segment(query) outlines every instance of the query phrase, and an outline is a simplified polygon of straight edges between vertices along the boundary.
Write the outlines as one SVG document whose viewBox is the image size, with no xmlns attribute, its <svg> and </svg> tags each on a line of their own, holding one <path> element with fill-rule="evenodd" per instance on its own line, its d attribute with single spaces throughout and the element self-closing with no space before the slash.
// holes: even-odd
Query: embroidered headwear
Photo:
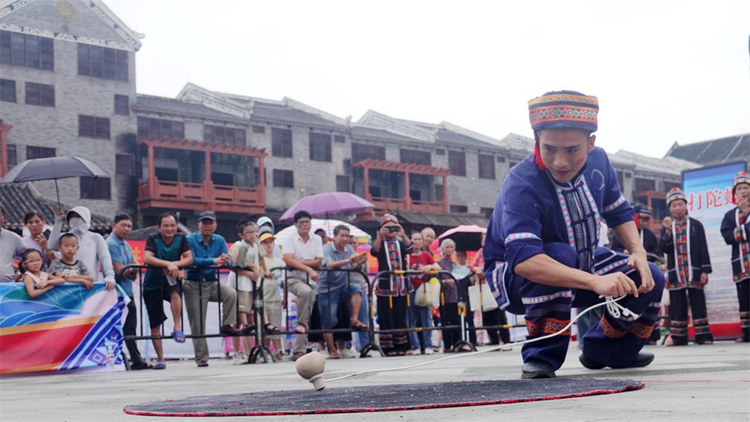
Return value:
<svg viewBox="0 0 750 422">
<path fill-rule="evenodd" d="M 385 214 L 381 219 L 380 225 L 381 227 L 390 222 L 392 222 L 398 224 L 398 220 L 397 217 L 391 214 Z"/>
<path fill-rule="evenodd" d="M 666 202 L 668 207 L 674 200 L 682 200 L 686 202 L 687 204 L 687 200 L 684 191 L 677 187 L 673 187 L 667 194 Z"/>
<path fill-rule="evenodd" d="M 653 208 L 646 205 L 636 205 L 634 208 L 634 213 L 638 215 L 654 216 L 653 215 Z"/>
<path fill-rule="evenodd" d="M 750 174 L 749 176 L 747 172 L 738 172 L 736 176 L 734 178 L 732 188 L 733 198 L 733 202 L 736 203 L 735 192 L 738 185 L 744 183 L 750 185 Z"/>
<path fill-rule="evenodd" d="M 597 129 L 598 99 L 593 96 L 587 96 L 579 92 L 563 90 L 548 92 L 541 96 L 528 101 L 530 123 L 535 132 L 547 129 L 579 129 L 594 133 Z M 542 170 L 547 169 L 541 159 L 539 145 L 537 141 L 534 151 L 535 164 Z"/>
</svg>

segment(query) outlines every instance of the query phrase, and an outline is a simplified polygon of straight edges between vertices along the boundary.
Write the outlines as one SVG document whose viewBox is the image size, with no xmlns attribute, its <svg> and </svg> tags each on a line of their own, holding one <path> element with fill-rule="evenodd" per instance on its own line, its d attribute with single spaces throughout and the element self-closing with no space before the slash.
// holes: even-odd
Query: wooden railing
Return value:
<svg viewBox="0 0 750 422">
<path fill-rule="evenodd" d="M 435 212 L 447 212 L 447 207 L 445 203 L 441 201 L 421 201 L 409 199 L 378 197 L 372 197 L 368 199 L 374 204 L 376 209 L 398 209 L 410 211 Z"/>
<path fill-rule="evenodd" d="M 178 208 L 182 206 L 188 208 L 202 208 L 213 209 L 212 204 L 218 206 L 223 209 L 236 208 L 238 212 L 245 212 L 242 207 L 253 206 L 265 207 L 265 199 L 261 188 L 219 185 L 213 185 L 213 183 L 199 183 L 164 181 L 157 180 L 152 187 L 148 182 L 139 185 L 139 202 L 143 203 L 153 201 Z"/>
</svg>

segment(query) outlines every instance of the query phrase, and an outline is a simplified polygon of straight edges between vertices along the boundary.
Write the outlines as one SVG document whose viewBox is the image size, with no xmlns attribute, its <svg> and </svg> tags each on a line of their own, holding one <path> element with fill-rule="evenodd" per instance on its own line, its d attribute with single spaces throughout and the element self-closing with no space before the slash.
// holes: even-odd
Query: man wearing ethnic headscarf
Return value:
<svg viewBox="0 0 750 422">
<path fill-rule="evenodd" d="M 721 233 L 726 243 L 732 246 L 731 260 L 734 280 L 738 294 L 740 321 L 743 337 L 737 341 L 750 342 L 750 176 L 745 172 L 740 172 L 735 176 L 732 188 L 734 203 L 738 206 L 725 214 L 721 227 Z"/>
<path fill-rule="evenodd" d="M 412 251 L 412 243 L 394 215 L 386 214 L 381 218 L 381 224 L 371 248 L 371 255 L 377 258 L 379 271 L 393 271 L 408 270 L 407 257 Z M 381 330 L 406 329 L 407 300 L 409 285 L 408 278 L 402 275 L 384 273 L 379 277 L 376 287 L 378 320 Z M 407 332 L 401 332 L 380 334 L 380 345 L 387 356 L 405 355 L 409 345 Z"/>
<path fill-rule="evenodd" d="M 600 296 L 624 297 L 617 303 L 631 310 L 635 316 L 608 310 L 583 336 L 581 362 L 588 369 L 642 367 L 652 363 L 653 354 L 639 352 L 646 343 L 657 320 L 664 277 L 655 265 L 648 263 L 634 220 L 632 207 L 621 193 L 616 174 L 604 150 L 595 147 L 598 107 L 598 98 L 571 91 L 548 92 L 529 102 L 529 114 L 535 137 L 535 152 L 512 169 L 502 185 L 488 228 L 484 250 L 486 278 L 501 309 L 525 316 L 529 340 L 562 331 L 571 321 L 571 307 L 586 308 L 604 300 Z M 565 329 L 561 335 L 523 345 L 522 379 L 553 378 L 567 356 L 571 332 Z M 598 246 L 602 219 L 632 255 L 621 254 Z"/>
<path fill-rule="evenodd" d="M 699 221 L 688 216 L 686 195 L 680 188 L 673 188 L 667 195 L 666 201 L 673 218 L 671 226 L 662 231 L 660 242 L 661 248 L 667 256 L 668 268 L 666 288 L 669 292 L 670 302 L 670 332 L 675 346 L 688 344 L 688 302 L 692 311 L 692 318 L 696 344 L 713 344 L 713 339 L 708 322 L 705 295 L 703 288 L 708 282 L 708 276 L 712 270 L 704 227 Z"/>
<path fill-rule="evenodd" d="M 635 221 L 639 234 L 641 243 L 648 254 L 660 255 L 659 248 L 659 242 L 655 234 L 650 229 L 653 216 L 653 211 L 651 207 L 644 205 L 634 205 Z M 619 252 L 628 253 L 627 249 L 624 246 L 617 238 L 614 238 L 612 246 L 612 250 Z"/>
</svg>

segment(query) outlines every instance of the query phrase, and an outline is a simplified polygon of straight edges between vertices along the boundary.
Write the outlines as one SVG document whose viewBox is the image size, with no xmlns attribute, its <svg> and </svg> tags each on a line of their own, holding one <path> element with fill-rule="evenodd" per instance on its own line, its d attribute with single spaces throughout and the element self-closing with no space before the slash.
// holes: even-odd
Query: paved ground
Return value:
<svg viewBox="0 0 750 422">
<path fill-rule="evenodd" d="M 647 384 L 643 390 L 619 394 L 531 403 L 434 410 L 345 415 L 303 416 L 305 421 L 369 421 L 452 420 L 495 421 L 499 420 L 576 421 L 750 421 L 750 345 L 723 342 L 710 346 L 693 346 L 679 348 L 649 347 L 658 356 L 651 366 L 640 370 L 588 371 L 577 362 L 578 350 L 571 348 L 566 363 L 557 375 L 567 377 L 588 376 L 637 379 Z M 193 418 L 162 418 L 126 415 L 122 410 L 125 405 L 157 400 L 245 391 L 307 389 L 310 385 L 298 377 L 291 362 L 235 366 L 229 361 L 214 360 L 208 368 L 197 368 L 193 362 L 170 362 L 167 370 L 101 374 L 66 374 L 6 377 L 0 378 L 0 421 L 135 421 L 164 420 L 168 421 L 197 420 Z M 507 352 L 492 352 L 415 369 L 376 374 L 329 384 L 328 388 L 347 385 L 437 382 L 461 380 L 518 379 L 520 372 L 520 349 Z M 376 358 L 327 361 L 329 378 L 362 369 L 403 366 L 440 357 L 440 355 L 393 358 Z M 247 420 L 268 421 L 301 420 L 297 417 L 225 418 L 220 420 Z"/>
</svg>

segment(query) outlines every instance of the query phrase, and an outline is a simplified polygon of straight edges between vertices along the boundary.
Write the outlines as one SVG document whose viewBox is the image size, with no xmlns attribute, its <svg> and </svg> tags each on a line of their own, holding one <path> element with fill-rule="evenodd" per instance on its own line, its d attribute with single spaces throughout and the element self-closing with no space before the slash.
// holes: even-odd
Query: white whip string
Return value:
<svg viewBox="0 0 750 422">
<path fill-rule="evenodd" d="M 563 328 L 557 332 L 544 336 L 519 342 L 509 343 L 474 352 L 457 354 L 429 361 L 411 365 L 399 367 L 365 370 L 326 380 L 329 382 L 337 381 L 356 376 L 373 373 L 390 372 L 411 369 L 433 364 L 447 360 L 468 357 L 501 349 L 508 346 L 519 345 L 545 340 L 559 335 L 571 328 L 573 324 L 583 315 L 596 308 L 606 305 L 609 312 L 616 318 L 620 318 L 621 313 L 626 316 L 633 315 L 636 320 L 639 316 L 616 302 L 624 298 L 624 295 L 615 299 L 611 296 L 600 296 L 600 298 L 604 297 L 605 301 L 591 306 L 580 313 Z"/>
</svg>

